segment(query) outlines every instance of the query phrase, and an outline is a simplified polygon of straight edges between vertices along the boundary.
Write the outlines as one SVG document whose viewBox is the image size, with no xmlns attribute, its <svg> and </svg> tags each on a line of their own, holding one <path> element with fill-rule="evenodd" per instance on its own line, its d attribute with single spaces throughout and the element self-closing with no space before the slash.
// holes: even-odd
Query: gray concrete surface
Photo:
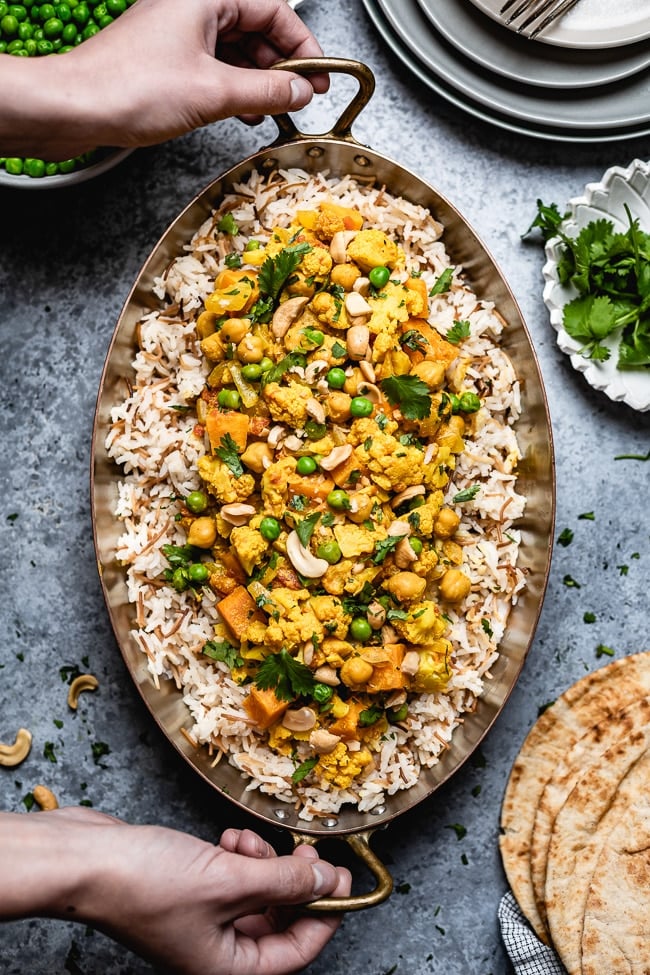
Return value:
<svg viewBox="0 0 650 975">
<path fill-rule="evenodd" d="M 256 131 L 230 120 L 159 147 L 136 152 L 117 169 L 72 191 L 0 193 L 0 294 L 2 459 L 0 463 L 0 587 L 3 625 L 0 658 L 0 740 L 8 740 L 21 724 L 33 730 L 35 748 L 18 770 L 0 770 L 0 809 L 26 812 L 21 798 L 38 782 L 46 782 L 66 804 L 88 799 L 95 807 L 136 822 L 155 822 L 192 831 L 214 842 L 224 826 L 243 823 L 242 816 L 194 777 L 159 733 L 131 683 L 110 630 L 95 569 L 89 502 L 89 468 L 94 402 L 107 346 L 122 304 L 143 260 L 174 216 L 212 177 L 275 137 L 272 121 Z M 613 647 L 616 657 L 648 648 L 647 615 L 649 463 L 613 460 L 617 454 L 647 454 L 650 414 L 638 414 L 590 389 L 557 347 L 541 297 L 541 246 L 519 239 L 533 217 L 537 197 L 563 205 L 609 166 L 648 156 L 650 139 L 575 147 L 515 136 L 474 120 L 422 88 L 386 49 L 357 0 L 327 3 L 309 0 L 302 12 L 330 55 L 362 58 L 376 72 L 377 92 L 355 126 L 356 138 L 417 172 L 452 200 L 488 244 L 515 292 L 534 340 L 548 392 L 557 458 L 557 531 L 574 530 L 573 544 L 556 547 L 544 610 L 523 674 L 477 761 L 470 762 L 430 800 L 400 818 L 377 837 L 375 845 L 393 873 L 397 890 L 383 906 L 346 917 L 339 934 L 309 970 L 311 975 L 428 975 L 503 975 L 510 970 L 497 928 L 496 909 L 505 885 L 497 848 L 499 807 L 511 763 L 540 706 L 608 658 L 596 658 L 597 644 Z M 0 972 L 4 975 L 152 975 L 148 965 L 102 935 L 71 924 L 34 920 L 0 925 Z M 85 696 L 77 714 L 67 711 L 61 667 L 85 664 L 102 682 L 98 694 Z M 347 79 L 336 79 L 331 92 L 299 121 L 305 131 L 322 131 L 351 92 Z M 264 827 L 260 830 L 282 850 L 287 838 Z M 92 745 L 104 742 L 110 750 L 96 763 Z M 455 822 L 467 827 L 462 841 L 447 827 Z M 361 888 L 367 879 L 355 864 L 355 884 Z M 562 581 L 568 574 L 581 585 L 569 589 Z M 582 621 L 586 610 L 597 615 L 591 626 Z M 51 741 L 56 763 L 43 753 Z M 593 510 L 593 522 L 578 518 Z"/>
</svg>

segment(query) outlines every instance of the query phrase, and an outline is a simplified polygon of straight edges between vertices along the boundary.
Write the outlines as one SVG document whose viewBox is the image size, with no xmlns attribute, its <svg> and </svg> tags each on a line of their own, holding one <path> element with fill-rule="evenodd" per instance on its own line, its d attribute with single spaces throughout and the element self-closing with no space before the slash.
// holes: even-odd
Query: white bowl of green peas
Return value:
<svg viewBox="0 0 650 975">
<path fill-rule="evenodd" d="M 136 0 L 65 0 L 51 3 L 38 0 L 23 0 L 19 4 L 0 0 L 0 54 L 24 57 L 63 55 L 107 26 L 125 11 Z M 64 186 L 90 179 L 117 165 L 132 150 L 98 149 L 72 159 L 54 162 L 34 158 L 0 157 L 0 185 L 31 189 Z"/>
</svg>

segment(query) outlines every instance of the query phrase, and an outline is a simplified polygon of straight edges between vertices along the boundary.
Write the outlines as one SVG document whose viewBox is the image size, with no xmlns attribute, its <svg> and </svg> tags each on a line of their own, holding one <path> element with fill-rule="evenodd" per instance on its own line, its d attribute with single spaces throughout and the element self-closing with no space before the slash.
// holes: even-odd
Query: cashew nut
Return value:
<svg viewBox="0 0 650 975">
<path fill-rule="evenodd" d="M 271 428 L 267 437 L 267 443 L 274 448 L 278 446 L 286 431 L 283 425 L 279 424 Z"/>
<path fill-rule="evenodd" d="M 25 760 L 31 749 L 32 737 L 31 733 L 27 729 L 21 728 L 17 732 L 15 742 L 11 745 L 0 743 L 0 766 L 11 767 L 16 766 Z"/>
<path fill-rule="evenodd" d="M 323 576 L 329 567 L 329 563 L 324 559 L 317 558 L 306 548 L 302 544 L 296 532 L 292 531 L 287 538 L 286 547 L 287 554 L 296 571 L 307 578 L 319 578 Z"/>
<path fill-rule="evenodd" d="M 310 397 L 305 404 L 307 413 L 319 424 L 324 424 L 326 421 L 326 414 L 323 405 L 313 397 Z"/>
<path fill-rule="evenodd" d="M 314 677 L 316 681 L 333 687 L 339 685 L 340 683 L 336 669 L 328 665 L 323 665 L 314 671 Z"/>
<path fill-rule="evenodd" d="M 399 507 L 401 504 L 418 496 L 426 493 L 426 489 L 425 486 L 420 484 L 411 486 L 394 496 L 391 502 L 391 506 L 394 508 Z"/>
<path fill-rule="evenodd" d="M 404 656 L 400 667 L 401 672 L 409 676 L 414 676 L 417 672 L 419 665 L 419 653 L 416 651 L 408 651 Z"/>
<path fill-rule="evenodd" d="M 291 434 L 285 438 L 283 443 L 283 447 L 287 450 L 291 452 L 295 452 L 299 450 L 303 447 L 303 442 L 300 438 L 295 435 Z"/>
<path fill-rule="evenodd" d="M 243 503 L 230 503 L 222 506 L 220 513 L 224 521 L 236 526 L 241 526 L 247 524 L 256 512 L 256 509 L 251 505 Z"/>
<path fill-rule="evenodd" d="M 417 560 L 417 555 L 411 546 L 407 537 L 403 537 L 397 545 L 395 549 L 394 560 L 396 565 L 400 568 L 407 568 L 413 562 Z"/>
<path fill-rule="evenodd" d="M 348 316 L 352 318 L 371 315 L 373 310 L 371 306 L 361 293 L 353 290 L 347 293 L 344 302 L 345 309 Z"/>
<path fill-rule="evenodd" d="M 68 706 L 72 709 L 76 710 L 78 705 L 78 699 L 81 692 L 86 691 L 95 691 L 99 685 L 97 678 L 91 674 L 81 674 L 74 679 L 70 685 L 67 700 Z"/>
<path fill-rule="evenodd" d="M 310 300 L 308 296 L 298 296 L 289 299 L 280 304 L 273 316 L 271 324 L 271 329 L 275 338 L 282 338 L 297 319 L 308 302 Z"/>
<path fill-rule="evenodd" d="M 358 392 L 363 395 L 372 402 L 376 404 L 380 403 L 382 399 L 382 394 L 378 386 L 370 382 L 363 381 L 359 386 Z"/>
<path fill-rule="evenodd" d="M 379 601 L 373 600 L 368 606 L 366 616 L 370 625 L 373 630 L 380 630 L 386 619 L 386 610 Z"/>
<path fill-rule="evenodd" d="M 353 286 L 353 290 L 359 293 L 365 297 L 369 292 L 371 283 L 369 278 L 362 276 L 357 278 Z"/>
<path fill-rule="evenodd" d="M 348 329 L 346 343 L 348 356 L 352 359 L 358 360 L 363 359 L 369 344 L 370 336 L 368 325 L 354 325 Z"/>
<path fill-rule="evenodd" d="M 316 723 L 317 716 L 314 710 L 308 707 L 303 707 L 298 709 L 288 710 L 285 713 L 282 720 L 282 725 L 291 731 L 302 732 L 308 731 L 313 728 Z"/>
<path fill-rule="evenodd" d="M 411 532 L 411 526 L 407 521 L 395 520 L 389 526 L 386 533 L 390 536 L 408 536 Z"/>
<path fill-rule="evenodd" d="M 328 368 L 328 362 L 321 359 L 316 359 L 309 363 L 305 369 L 305 380 L 309 385 L 313 385 L 318 375 L 323 371 Z"/>
<path fill-rule="evenodd" d="M 38 785 L 31 791 L 35 801 L 41 810 L 47 811 L 59 808 L 58 800 L 51 790 L 45 786 L 42 785 Z"/>
<path fill-rule="evenodd" d="M 316 754 L 323 755 L 330 754 L 341 740 L 340 736 L 335 735 L 323 729 L 316 729 L 310 734 L 309 743 Z"/>
<path fill-rule="evenodd" d="M 370 383 L 374 384 L 376 379 L 376 375 L 375 370 L 371 362 L 364 359 L 359 363 L 359 367 L 364 378 Z"/>
<path fill-rule="evenodd" d="M 353 447 L 349 444 L 346 445 L 335 447 L 330 451 L 330 453 L 321 459 L 320 464 L 321 468 L 328 471 L 332 470 L 351 456 Z"/>
<path fill-rule="evenodd" d="M 330 244 L 330 254 L 334 263 L 339 264 L 348 262 L 347 246 L 356 235 L 357 231 L 338 231 L 333 234 Z"/>
</svg>

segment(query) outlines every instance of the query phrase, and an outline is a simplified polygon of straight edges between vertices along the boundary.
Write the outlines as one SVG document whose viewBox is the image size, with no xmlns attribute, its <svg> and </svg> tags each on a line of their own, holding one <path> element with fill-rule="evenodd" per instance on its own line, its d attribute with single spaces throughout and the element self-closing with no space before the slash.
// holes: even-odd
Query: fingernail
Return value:
<svg viewBox="0 0 650 975">
<path fill-rule="evenodd" d="M 331 872 L 334 868 L 320 861 L 317 863 L 312 864 L 312 868 L 315 880 L 313 892 L 314 896 L 319 896 L 324 893 L 330 891 L 333 887 L 333 878 Z"/>
<path fill-rule="evenodd" d="M 311 85 L 307 79 L 301 77 L 297 77 L 291 80 L 291 90 L 292 96 L 289 108 L 294 109 L 302 108 L 310 102 L 313 95 L 313 90 Z"/>
</svg>

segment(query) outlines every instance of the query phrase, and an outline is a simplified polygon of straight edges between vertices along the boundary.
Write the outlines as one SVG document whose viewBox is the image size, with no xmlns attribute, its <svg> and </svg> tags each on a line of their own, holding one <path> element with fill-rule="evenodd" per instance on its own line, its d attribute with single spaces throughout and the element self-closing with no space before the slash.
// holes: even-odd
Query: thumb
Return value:
<svg viewBox="0 0 650 975">
<path fill-rule="evenodd" d="M 233 875 L 237 877 L 237 894 L 238 906 L 246 912 L 251 913 L 270 906 L 294 905 L 308 902 L 334 892 L 339 882 L 339 874 L 333 865 L 324 860 L 293 856 L 284 856 L 265 859 L 255 859 L 233 854 Z"/>
<path fill-rule="evenodd" d="M 314 90 L 310 82 L 302 76 L 283 70 L 267 70 L 235 67 L 212 61 L 220 68 L 218 82 L 210 89 L 218 98 L 213 120 L 232 116 L 255 116 L 272 115 L 301 109 L 310 102 L 314 94 Z"/>
</svg>

